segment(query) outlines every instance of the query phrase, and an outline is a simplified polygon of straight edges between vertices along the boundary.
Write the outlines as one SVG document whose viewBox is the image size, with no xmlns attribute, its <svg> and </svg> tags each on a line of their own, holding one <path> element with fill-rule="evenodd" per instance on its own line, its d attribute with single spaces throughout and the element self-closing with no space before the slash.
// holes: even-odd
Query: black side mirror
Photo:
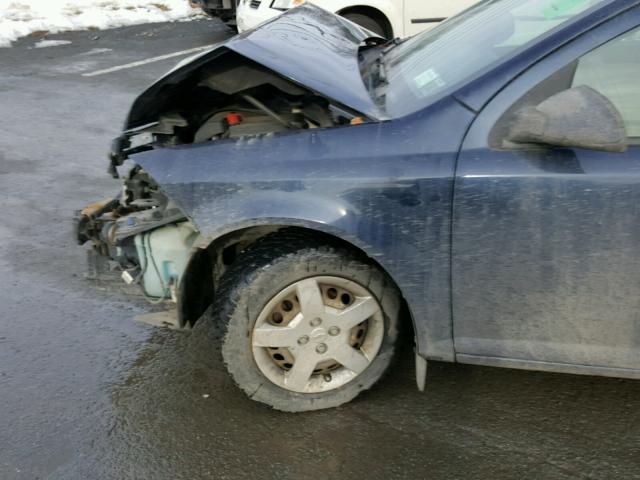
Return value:
<svg viewBox="0 0 640 480">
<path fill-rule="evenodd" d="M 628 147 L 628 140 L 622 116 L 610 100 L 592 88 L 585 86 L 579 86 L 561 92 L 547 99 L 535 107 L 525 107 L 515 113 L 505 141 L 512 144 L 532 144 L 571 148 L 578 148 L 612 152 L 624 152 Z"/>
</svg>

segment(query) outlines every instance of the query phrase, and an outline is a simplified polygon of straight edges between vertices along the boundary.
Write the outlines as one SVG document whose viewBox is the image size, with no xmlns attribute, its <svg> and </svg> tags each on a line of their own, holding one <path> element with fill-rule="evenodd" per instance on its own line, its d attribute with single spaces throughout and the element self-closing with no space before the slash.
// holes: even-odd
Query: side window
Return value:
<svg viewBox="0 0 640 480">
<path fill-rule="evenodd" d="M 490 133 L 489 144 L 493 149 L 514 148 L 505 139 L 512 123 L 515 113 L 524 107 L 535 106 L 552 96 L 573 87 L 584 86 L 591 87 L 609 99 L 622 115 L 629 138 L 640 139 L 640 28 L 636 28 L 602 45 L 569 64 L 538 84 L 517 101 L 503 114 Z"/>
<path fill-rule="evenodd" d="M 578 62 L 572 86 L 586 85 L 596 90 L 608 98 L 617 108 L 622 115 L 629 137 L 640 137 L 640 27 L 612 40 L 582 57 Z"/>
</svg>

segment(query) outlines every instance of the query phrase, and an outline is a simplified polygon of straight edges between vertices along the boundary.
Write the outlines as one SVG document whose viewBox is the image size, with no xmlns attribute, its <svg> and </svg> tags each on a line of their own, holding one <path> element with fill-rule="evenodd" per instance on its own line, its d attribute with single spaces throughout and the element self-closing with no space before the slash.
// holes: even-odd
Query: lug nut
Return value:
<svg viewBox="0 0 640 480">
<path fill-rule="evenodd" d="M 332 326 L 328 331 L 328 333 L 332 336 L 337 336 L 340 332 L 340 331 L 339 327 L 335 326 Z"/>
<path fill-rule="evenodd" d="M 310 321 L 310 325 L 313 327 L 317 327 L 318 326 L 322 323 L 322 319 L 320 318 L 315 318 Z"/>
<path fill-rule="evenodd" d="M 316 350 L 317 353 L 322 354 L 326 353 L 328 349 L 327 345 L 323 343 L 317 345 Z"/>
<path fill-rule="evenodd" d="M 309 337 L 305 335 L 305 336 L 300 337 L 297 341 L 298 344 L 300 345 L 304 345 L 308 343 L 309 341 Z"/>
</svg>

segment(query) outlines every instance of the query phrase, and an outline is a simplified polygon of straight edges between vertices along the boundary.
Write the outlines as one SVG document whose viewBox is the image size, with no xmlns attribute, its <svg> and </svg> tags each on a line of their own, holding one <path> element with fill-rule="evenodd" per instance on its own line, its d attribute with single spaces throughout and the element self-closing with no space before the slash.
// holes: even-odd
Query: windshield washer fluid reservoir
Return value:
<svg viewBox="0 0 640 480">
<path fill-rule="evenodd" d="M 142 287 L 148 296 L 168 298 L 172 296 L 172 287 L 177 285 L 186 267 L 191 255 L 191 249 L 199 234 L 193 225 L 189 222 L 183 222 L 178 224 L 163 226 L 152 231 L 136 235 L 134 240 L 142 272 Z"/>
</svg>

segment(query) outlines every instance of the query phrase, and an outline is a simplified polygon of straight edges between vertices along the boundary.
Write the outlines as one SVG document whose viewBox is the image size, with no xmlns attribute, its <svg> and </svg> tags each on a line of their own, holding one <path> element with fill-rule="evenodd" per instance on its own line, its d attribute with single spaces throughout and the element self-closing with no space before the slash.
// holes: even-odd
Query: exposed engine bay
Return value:
<svg viewBox="0 0 640 480">
<path fill-rule="evenodd" d="M 187 79 L 167 87 L 160 93 L 153 112 L 140 111 L 132 114 L 127 122 L 129 127 L 115 142 L 112 151 L 112 173 L 129 155 L 151 149 L 211 141 L 265 135 L 292 130 L 322 128 L 360 123 L 366 121 L 355 112 L 331 103 L 327 98 L 318 95 L 236 53 L 229 52 L 216 60 L 215 65 L 205 65 L 190 75 Z"/>
<path fill-rule="evenodd" d="M 309 90 L 232 51 L 227 51 L 212 62 L 207 62 L 176 81 L 146 92 L 137 101 L 146 100 L 142 107 L 134 105 L 123 134 L 113 142 L 109 173 L 123 181 L 122 191 L 117 197 L 85 207 L 77 216 L 77 238 L 80 245 L 91 240 L 93 247 L 89 254 L 90 271 L 97 275 L 107 270 L 120 271 L 125 282 L 140 284 L 146 296 L 159 299 L 176 297 L 175 288 L 188 262 L 191 249 L 198 236 L 197 229 L 183 212 L 162 191 L 151 177 L 139 166 L 133 166 L 124 174 L 126 158 L 140 152 L 195 143 L 241 139 L 303 129 L 323 128 L 363 123 L 369 120 Z M 153 102 L 147 101 L 153 94 Z"/>
</svg>

